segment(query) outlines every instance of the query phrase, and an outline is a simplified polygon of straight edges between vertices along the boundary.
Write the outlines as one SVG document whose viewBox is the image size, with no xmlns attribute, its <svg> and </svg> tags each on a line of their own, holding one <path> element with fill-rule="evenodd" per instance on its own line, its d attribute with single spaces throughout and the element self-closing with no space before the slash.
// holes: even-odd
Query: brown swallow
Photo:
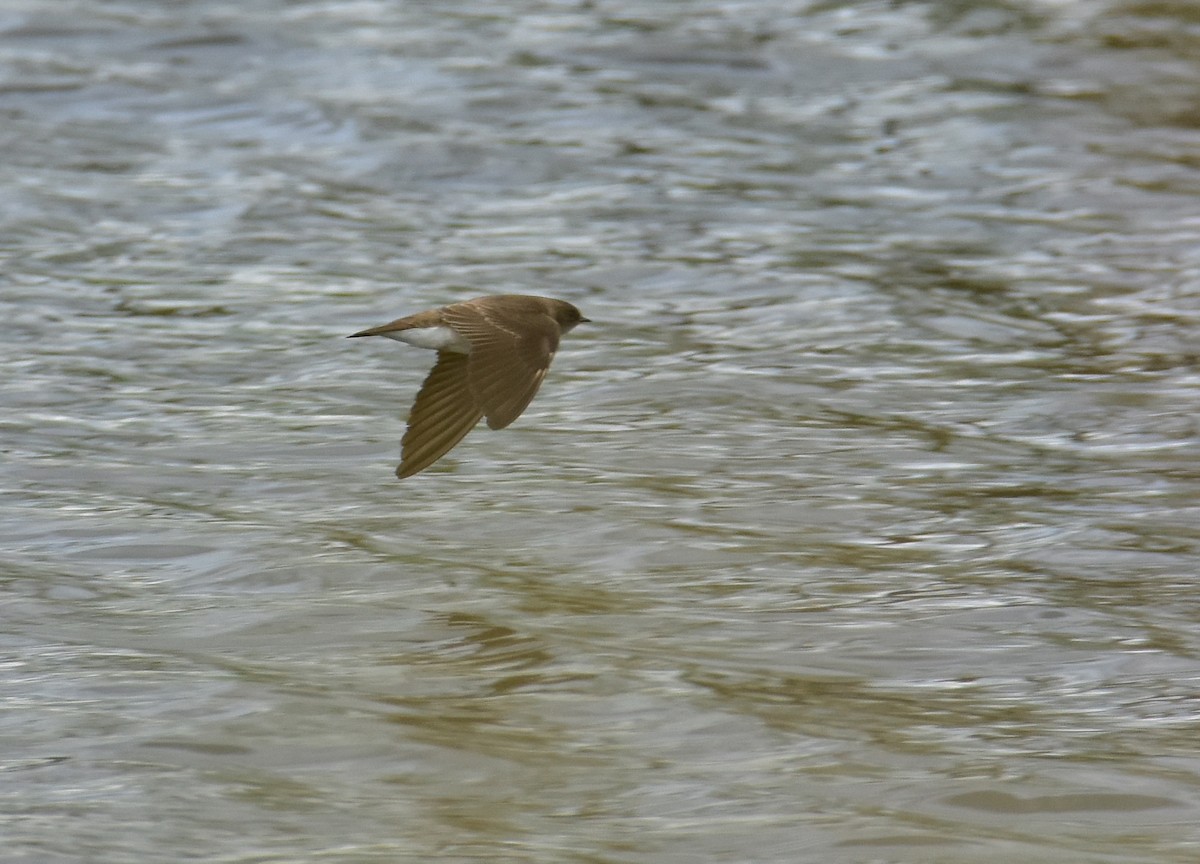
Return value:
<svg viewBox="0 0 1200 864">
<path fill-rule="evenodd" d="M 395 473 L 402 479 L 427 468 L 449 451 L 485 416 L 490 429 L 503 429 L 521 415 L 541 385 L 563 334 L 587 320 L 574 305 L 561 300 L 529 295 L 508 294 L 487 296 L 422 312 L 353 334 L 352 337 L 383 336 L 438 352 L 438 360 L 424 382 L 408 418 L 408 428 L 402 440 L 402 460 Z"/>
</svg>

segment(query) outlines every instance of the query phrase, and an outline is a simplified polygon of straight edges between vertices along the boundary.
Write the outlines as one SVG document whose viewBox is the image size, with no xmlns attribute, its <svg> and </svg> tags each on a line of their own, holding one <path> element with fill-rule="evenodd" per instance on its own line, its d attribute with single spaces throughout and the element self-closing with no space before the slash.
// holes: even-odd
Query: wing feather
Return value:
<svg viewBox="0 0 1200 864">
<path fill-rule="evenodd" d="M 443 311 L 443 320 L 470 342 L 471 350 L 468 359 L 468 383 L 473 396 L 491 428 L 500 429 L 509 425 L 523 412 L 538 391 L 558 346 L 560 330 L 558 323 L 540 307 L 513 309 L 511 302 L 496 304 L 481 301 L 493 298 L 482 298 L 476 301 L 448 306 Z"/>
<path fill-rule="evenodd" d="M 469 378 L 469 355 L 452 352 L 440 351 L 437 362 L 425 380 L 410 413 L 407 430 L 402 440 L 402 460 L 396 471 L 398 477 L 403 478 L 410 476 L 430 466 L 456 445 L 478 422 L 484 415 L 484 411 L 477 403 L 472 393 Z"/>
</svg>

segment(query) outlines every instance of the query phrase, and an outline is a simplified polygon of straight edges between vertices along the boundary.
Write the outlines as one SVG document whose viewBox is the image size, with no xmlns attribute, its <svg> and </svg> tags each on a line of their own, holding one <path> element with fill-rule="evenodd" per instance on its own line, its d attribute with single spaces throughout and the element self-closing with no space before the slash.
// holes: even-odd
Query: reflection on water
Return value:
<svg viewBox="0 0 1200 864">
<path fill-rule="evenodd" d="M 1198 511 L 1195 56 L 1183 7 L 1105 4 L 508 3 L 434 10 L 405 4 L 13 3 L 0 10 L 4 357 L 0 526 L 6 669 L 0 821 L 13 862 L 213 860 L 811 861 L 1190 861 L 1195 857 Z M 563 296 L 596 322 L 564 343 L 542 396 L 508 431 L 477 430 L 435 468 L 400 484 L 392 476 L 405 412 L 429 364 L 421 351 L 367 350 L 341 338 L 373 322 L 464 297 L 505 290 Z"/>
</svg>

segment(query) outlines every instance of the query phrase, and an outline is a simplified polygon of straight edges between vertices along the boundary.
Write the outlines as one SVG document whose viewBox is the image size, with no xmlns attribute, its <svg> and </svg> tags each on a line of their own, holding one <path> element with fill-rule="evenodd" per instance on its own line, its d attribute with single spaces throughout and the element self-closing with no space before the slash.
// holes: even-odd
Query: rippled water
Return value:
<svg viewBox="0 0 1200 864">
<path fill-rule="evenodd" d="M 930 3 L 680 2 L 105 2 L 0 2 L 0 312 L 6 321 L 0 394 L 2 674 L 0 832 L 9 862 L 309 861 L 732 862 L 1194 862 L 1200 854 L 1200 468 L 1200 173 L 1200 21 L 1189 3 L 1081 2 Z M 568 336 L 538 400 L 505 432 L 475 431 L 436 468 L 401 483 L 393 477 L 405 413 L 432 359 L 426 352 L 345 334 L 429 306 L 502 290 L 563 296 L 595 321 Z"/>
</svg>

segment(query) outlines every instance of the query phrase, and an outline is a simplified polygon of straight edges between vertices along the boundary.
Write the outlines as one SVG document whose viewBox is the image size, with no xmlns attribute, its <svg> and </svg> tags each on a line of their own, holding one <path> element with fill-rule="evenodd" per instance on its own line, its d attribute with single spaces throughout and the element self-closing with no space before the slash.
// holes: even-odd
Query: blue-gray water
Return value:
<svg viewBox="0 0 1200 864">
<path fill-rule="evenodd" d="M 852 3 L 617 0 L 480 3 L 0 0 L 0 652 L 0 843 L 7 862 L 577 862 L 590 864 L 934 862 L 1193 862 L 1200 856 L 1200 20 L 1191 4 L 1086 1 Z M 401 483 L 393 477 L 405 413 L 433 358 L 426 351 L 344 335 L 432 305 L 505 291 L 563 296 L 595 321 L 568 336 L 534 405 L 507 431 L 476 430 L 436 468 Z"/>
</svg>

